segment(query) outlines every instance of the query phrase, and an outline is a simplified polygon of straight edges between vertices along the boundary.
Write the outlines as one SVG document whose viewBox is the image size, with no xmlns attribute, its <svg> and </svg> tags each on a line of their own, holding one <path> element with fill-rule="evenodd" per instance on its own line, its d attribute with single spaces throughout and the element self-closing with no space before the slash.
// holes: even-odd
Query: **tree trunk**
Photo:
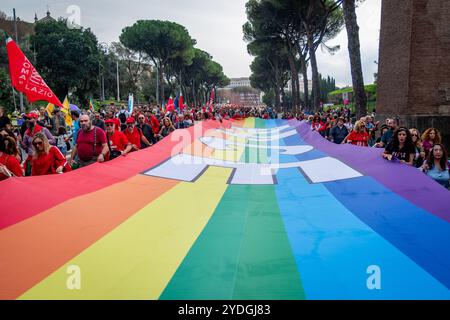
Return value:
<svg viewBox="0 0 450 320">
<path fill-rule="evenodd" d="M 298 77 L 298 73 L 297 69 L 295 65 L 295 60 L 293 55 L 291 51 L 288 54 L 288 58 L 290 69 L 291 76 L 292 98 L 292 109 L 296 107 L 298 103 L 298 93 L 296 90 L 299 86 L 297 85 L 299 81 Z"/>
<path fill-rule="evenodd" d="M 307 69 L 307 63 L 304 55 L 302 55 L 300 56 L 301 62 L 301 71 L 303 79 L 304 93 L 304 108 L 306 111 L 310 111 L 309 90 L 308 78 Z"/>
<path fill-rule="evenodd" d="M 160 68 L 159 74 L 160 80 L 159 78 L 160 84 L 160 97 L 162 104 L 165 104 L 165 98 L 164 81 L 164 76 L 163 71 L 164 73 L 164 69 L 161 63 Z"/>
<path fill-rule="evenodd" d="M 308 36 L 308 44 L 311 64 L 312 74 L 312 81 L 313 109 L 314 111 L 318 111 L 320 107 L 320 86 L 319 75 L 316 56 L 315 53 L 315 48 L 311 33 Z"/>
<path fill-rule="evenodd" d="M 349 52 L 354 95 L 356 114 L 358 119 L 366 115 L 367 113 L 367 102 L 364 84 L 361 59 L 359 35 L 359 27 L 357 23 L 357 18 L 355 8 L 355 0 L 343 0 L 343 9 L 344 15 L 348 38 L 348 48 Z"/>
<path fill-rule="evenodd" d="M 279 108 L 280 104 L 280 89 L 278 83 L 277 81 L 277 83 L 274 87 L 275 97 L 275 108 Z"/>
<path fill-rule="evenodd" d="M 281 99 L 282 101 L 280 103 L 281 107 L 284 108 L 285 108 L 286 100 L 284 87 L 282 87 L 281 90 Z M 280 108 L 277 109 L 280 110 Z"/>
<path fill-rule="evenodd" d="M 280 106 L 280 92 L 283 88 L 281 87 L 282 85 L 281 81 L 280 70 L 278 66 L 278 63 L 276 63 L 274 67 L 275 81 L 275 108 L 279 108 Z"/>
<path fill-rule="evenodd" d="M 295 113 L 299 112 L 300 108 L 300 107 L 303 103 L 300 92 L 300 83 L 298 74 L 298 70 L 296 69 L 297 78 L 296 87 L 296 91 L 298 96 L 297 97 L 297 104 L 295 105 L 294 112 Z"/>
</svg>

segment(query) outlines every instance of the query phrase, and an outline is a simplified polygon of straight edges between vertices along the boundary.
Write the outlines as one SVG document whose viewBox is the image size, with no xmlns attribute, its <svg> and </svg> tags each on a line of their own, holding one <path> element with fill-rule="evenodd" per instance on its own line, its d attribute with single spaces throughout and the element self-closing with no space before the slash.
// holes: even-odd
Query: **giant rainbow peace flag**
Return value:
<svg viewBox="0 0 450 320">
<path fill-rule="evenodd" d="M 304 123 L 250 118 L 240 122 L 204 122 L 186 130 L 177 130 L 168 138 L 151 148 L 105 164 L 98 164 L 63 175 L 13 179 L 0 182 L 0 299 L 312 299 L 450 299 L 450 193 L 415 169 L 399 163 L 391 163 L 381 159 L 380 150 L 328 143 Z M 78 286 L 69 286 L 76 273 Z"/>
</svg>

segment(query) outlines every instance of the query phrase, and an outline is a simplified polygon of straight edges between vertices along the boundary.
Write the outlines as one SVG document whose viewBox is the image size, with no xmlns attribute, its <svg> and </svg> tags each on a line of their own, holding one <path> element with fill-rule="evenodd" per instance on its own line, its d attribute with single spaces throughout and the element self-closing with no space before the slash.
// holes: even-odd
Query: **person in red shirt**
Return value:
<svg viewBox="0 0 450 320">
<path fill-rule="evenodd" d="M 316 114 L 313 118 L 311 126 L 311 129 L 314 131 L 319 131 L 319 130 L 323 125 L 324 124 L 320 121 L 320 117 L 317 115 Z"/>
<path fill-rule="evenodd" d="M 159 133 L 160 129 L 160 123 L 158 119 L 156 118 L 155 113 L 156 115 L 156 110 L 154 110 L 153 114 L 150 115 L 149 121 L 153 131 L 154 135 L 157 135 Z"/>
<path fill-rule="evenodd" d="M 132 151 L 132 147 L 124 133 L 119 131 L 115 131 L 115 122 L 111 119 L 105 120 L 107 138 L 110 151 L 110 158 L 111 160 L 118 157 L 120 155 L 125 156 Z"/>
<path fill-rule="evenodd" d="M 135 126 L 135 120 L 133 117 L 129 117 L 126 122 L 127 128 L 124 133 L 130 143 L 131 143 L 133 151 L 137 151 L 141 149 L 141 140 L 147 145 L 151 145 L 151 144 L 143 134 L 141 130 Z"/>
<path fill-rule="evenodd" d="M 0 134 L 0 181 L 12 177 L 19 177 L 23 176 L 23 171 L 20 163 L 18 159 L 13 155 L 8 154 L 7 147 L 5 142 L 5 138 Z"/>
<path fill-rule="evenodd" d="M 78 157 L 77 162 L 80 167 L 84 167 L 96 162 L 103 163 L 107 158 L 109 151 L 107 140 L 105 132 L 101 129 L 92 125 L 91 121 L 88 115 L 82 115 L 80 118 L 80 128 L 76 142 L 71 154 L 71 161 L 72 163 L 77 155 Z"/>
<path fill-rule="evenodd" d="M 354 145 L 366 147 L 368 146 L 369 136 L 368 132 L 367 134 L 365 123 L 361 121 L 357 121 L 355 124 L 354 129 L 347 137 L 344 141 L 345 142 L 350 143 Z"/>
<path fill-rule="evenodd" d="M 107 112 L 106 117 L 107 120 L 111 120 L 114 121 L 115 126 L 115 130 L 117 131 L 121 131 L 121 124 L 119 119 L 114 116 L 114 112 L 110 110 L 110 111 Z"/>
<path fill-rule="evenodd" d="M 33 154 L 28 157 L 27 161 L 29 161 L 31 165 L 31 176 L 37 176 L 46 175 L 67 172 L 72 170 L 64 156 L 57 147 L 50 145 L 48 140 L 46 136 L 42 133 L 38 133 L 34 135 L 32 142 L 33 148 Z"/>
<path fill-rule="evenodd" d="M 37 122 L 38 118 L 38 115 L 34 113 L 30 113 L 26 116 L 27 118 L 27 129 L 24 134 L 22 143 L 22 147 L 28 155 L 32 154 L 33 150 L 31 142 L 35 133 L 41 132 L 45 134 L 51 145 L 56 145 L 56 139 L 52 135 L 48 129 L 40 126 Z"/>
</svg>

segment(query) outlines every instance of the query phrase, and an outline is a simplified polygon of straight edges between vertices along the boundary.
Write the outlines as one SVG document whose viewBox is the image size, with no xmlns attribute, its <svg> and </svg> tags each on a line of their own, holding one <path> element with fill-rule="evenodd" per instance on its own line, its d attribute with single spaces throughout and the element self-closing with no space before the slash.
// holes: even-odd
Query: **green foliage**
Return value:
<svg viewBox="0 0 450 320">
<path fill-rule="evenodd" d="M 269 106 L 273 106 L 275 103 L 275 94 L 273 89 L 271 90 L 266 91 L 262 99 L 262 102 L 265 104 Z"/>
<path fill-rule="evenodd" d="M 168 21 L 152 20 L 139 20 L 132 26 L 124 28 L 120 37 L 120 40 L 126 47 L 139 52 L 144 52 L 157 65 L 161 64 L 165 66 L 172 60 L 179 59 L 183 59 L 188 65 L 193 57 L 193 45 L 196 43 L 191 38 L 186 28 L 176 23 Z"/>
<path fill-rule="evenodd" d="M 332 96 L 335 95 L 340 95 L 344 93 L 354 92 L 352 87 L 347 87 L 345 88 L 340 89 L 333 91 L 328 94 Z M 376 84 L 372 84 L 370 85 L 366 85 L 365 88 L 366 93 L 376 95 L 377 90 L 377 86 Z"/>
<path fill-rule="evenodd" d="M 325 0 L 321 1 L 311 0 L 249 0 L 246 5 L 246 10 L 248 21 L 243 25 L 244 40 L 249 43 L 248 50 L 250 54 L 271 60 L 278 57 L 287 64 L 279 67 L 272 77 L 278 76 L 278 80 L 272 79 L 272 87 L 265 84 L 257 85 L 263 75 L 261 74 L 253 76 L 255 85 L 259 87 L 265 87 L 269 90 L 276 86 L 276 91 L 283 92 L 282 80 L 285 72 L 289 71 L 292 80 L 298 80 L 299 69 L 307 73 L 308 61 L 313 54 L 315 62 L 315 52 L 319 46 L 333 54 L 338 50 L 339 46 L 331 47 L 326 46 L 326 42 L 336 36 L 341 30 L 344 24 L 342 11 L 339 5 L 340 1 Z M 318 80 L 312 84 L 318 90 L 312 92 L 320 92 L 320 81 L 318 75 L 318 69 L 316 63 L 311 63 L 313 78 Z M 294 92 L 292 99 L 293 105 L 298 105 L 299 92 Z M 270 79 L 269 75 L 265 75 L 264 80 Z M 274 61 L 269 65 L 274 67 Z M 326 93 L 322 96 L 326 98 Z"/>
<path fill-rule="evenodd" d="M 201 50 L 193 47 L 197 42 L 191 38 L 186 28 L 174 22 L 155 20 L 140 20 L 132 26 L 124 28 L 120 37 L 120 41 L 126 48 L 143 53 L 148 57 L 159 70 L 160 74 L 164 74 L 169 88 L 169 93 L 177 94 L 180 87 L 185 93 L 185 97 L 191 102 L 203 100 L 204 101 L 209 90 L 218 86 L 225 86 L 229 83 L 229 79 L 224 75 L 222 66 L 213 60 L 209 54 Z M 150 98 L 152 96 L 148 93 L 143 95 Z M 174 79 L 178 83 L 178 87 L 174 83 Z"/>
<path fill-rule="evenodd" d="M 142 20 L 129 27 L 124 28 L 120 38 L 121 42 L 112 43 L 108 48 L 99 45 L 96 37 L 90 29 L 68 29 L 65 19 L 36 23 L 35 34 L 22 38 L 19 46 L 61 101 L 66 95 L 71 93 L 71 102 L 83 108 L 88 108 L 89 99 L 102 96 L 101 80 L 103 77 L 105 101 L 96 103 L 97 108 L 117 99 L 117 62 L 119 67 L 121 100 L 126 102 L 129 93 L 133 93 L 137 102 L 156 102 L 156 91 L 157 81 L 163 87 L 168 88 L 164 93 L 163 99 L 183 91 L 186 100 L 193 104 L 194 100 L 205 101 L 210 90 L 216 87 L 228 85 L 230 80 L 225 76 L 222 66 L 213 60 L 209 54 L 194 47 L 196 41 L 191 38 L 186 28 L 174 22 L 154 20 Z M 0 46 L 0 104 L 11 111 L 14 107 L 9 79 L 6 46 Z M 165 77 L 161 79 L 156 79 L 156 69 L 157 67 Z M 0 40 L 5 41 L 2 33 Z M 18 104 L 18 95 L 15 100 Z"/>
<path fill-rule="evenodd" d="M 6 107 L 5 108 L 8 114 L 14 111 L 14 107 L 13 94 L 9 77 L 9 75 L 4 69 L 0 69 L 0 106 Z M 18 103 L 18 100 L 16 95 L 16 103 Z"/>
<path fill-rule="evenodd" d="M 328 78 L 322 78 L 322 77 L 319 73 L 320 84 L 321 90 L 321 100 L 322 102 L 326 102 L 328 100 L 328 96 L 330 92 L 334 91 L 336 88 L 335 83 L 335 79 L 329 76 L 326 77 Z"/>
<path fill-rule="evenodd" d="M 86 103 L 87 97 L 91 96 L 98 87 L 99 51 L 97 47 L 97 39 L 90 29 L 69 29 L 66 24 L 65 20 L 60 19 L 59 21 L 51 21 L 43 23 L 37 23 L 35 29 L 35 33 L 31 38 L 32 49 L 36 52 L 36 61 L 35 66 L 50 87 L 60 99 L 64 99 L 68 92 L 72 92 L 79 102 Z"/>
<path fill-rule="evenodd" d="M 367 107 L 368 109 L 367 113 L 374 113 L 376 110 L 376 104 L 377 104 L 376 100 L 370 100 L 372 101 L 368 101 Z M 324 107 L 324 110 L 327 111 L 331 108 L 334 109 L 344 108 L 345 106 L 342 104 L 335 104 L 335 105 L 328 107 Z M 354 104 L 352 101 L 347 107 L 350 109 L 352 113 L 355 113 L 356 109 Z"/>
</svg>

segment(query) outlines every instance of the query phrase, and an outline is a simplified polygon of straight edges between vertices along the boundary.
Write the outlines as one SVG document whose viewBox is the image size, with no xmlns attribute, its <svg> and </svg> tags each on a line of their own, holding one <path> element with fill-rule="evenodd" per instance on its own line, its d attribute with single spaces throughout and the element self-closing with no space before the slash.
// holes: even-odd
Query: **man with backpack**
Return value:
<svg viewBox="0 0 450 320">
<path fill-rule="evenodd" d="M 121 131 L 125 131 L 126 127 L 127 129 L 126 122 L 129 117 L 129 115 L 125 108 L 125 106 L 122 106 L 120 111 L 117 115 L 117 117 L 120 121 L 121 125 Z"/>
</svg>

